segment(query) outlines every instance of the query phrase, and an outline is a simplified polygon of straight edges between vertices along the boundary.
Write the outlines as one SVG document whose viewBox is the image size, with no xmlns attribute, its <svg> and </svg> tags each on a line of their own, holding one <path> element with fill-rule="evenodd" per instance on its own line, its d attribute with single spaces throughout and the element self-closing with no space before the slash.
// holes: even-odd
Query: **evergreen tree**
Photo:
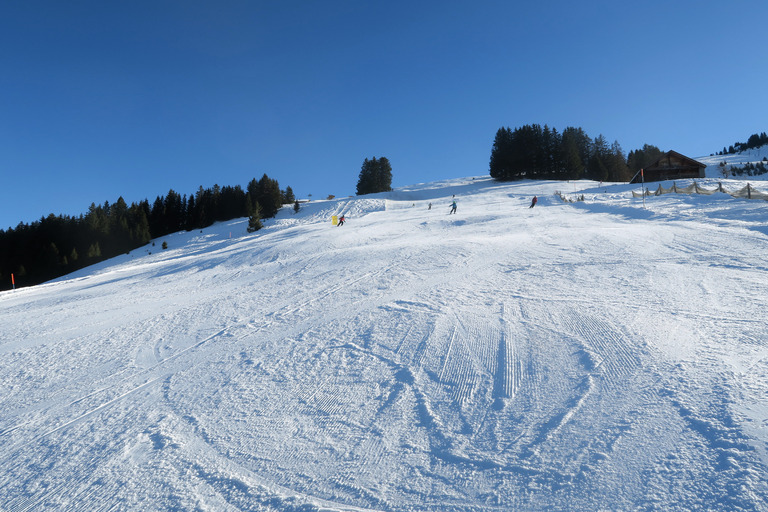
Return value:
<svg viewBox="0 0 768 512">
<path fill-rule="evenodd" d="M 373 175 L 374 171 L 374 167 L 377 163 L 375 156 L 371 162 L 366 158 L 361 168 L 358 180 L 356 194 L 361 195 L 372 193 L 374 186 L 373 187 L 374 180 Z"/>
<path fill-rule="evenodd" d="M 360 172 L 357 187 L 357 195 L 362 195 L 374 193 L 391 191 L 392 169 L 389 161 L 385 156 L 378 159 L 374 156 L 371 160 L 365 159 Z"/>
<path fill-rule="evenodd" d="M 512 169 L 511 161 L 512 145 L 512 132 L 508 127 L 497 130 L 491 153 L 490 166 L 490 175 L 495 179 L 503 181 L 515 179 L 515 174 Z"/>
<path fill-rule="evenodd" d="M 87 256 L 89 259 L 93 259 L 100 258 L 101 256 L 101 250 L 98 242 L 94 242 L 96 243 L 90 245 L 88 249 Z"/>
<path fill-rule="evenodd" d="M 251 216 L 253 208 L 249 211 L 245 193 L 240 186 L 222 188 L 217 185 L 212 189 L 199 188 L 198 194 L 187 197 L 170 190 L 167 196 L 158 196 L 152 205 L 146 200 L 128 205 L 122 196 L 113 204 L 106 200 L 101 204 L 92 203 L 85 214 L 75 217 L 50 215 L 30 224 L 21 223 L 14 229 L 0 230 L 0 275 L 7 279 L 14 272 L 18 286 L 34 285 L 145 244 L 152 239 L 178 230 L 209 225 L 217 219 Z M 281 191 L 276 181 L 265 176 L 257 185 L 266 192 L 264 197 L 272 197 L 275 210 L 280 207 L 289 190 Z M 11 288 L 10 278 L 7 283 L 0 279 L 0 290 Z M 258 219 L 254 217 L 253 227 L 259 226 Z"/>
<path fill-rule="evenodd" d="M 492 177 L 501 180 L 532 179 L 580 179 L 585 177 L 601 181 L 628 181 L 640 165 L 646 165 L 656 159 L 662 152 L 654 146 L 645 145 L 643 149 L 632 152 L 626 157 L 617 140 L 610 146 L 602 134 L 593 140 L 580 128 L 568 127 L 560 134 L 556 128 L 545 125 L 532 124 L 519 127 L 513 131 L 508 128 L 500 128 L 496 133 L 491 153 L 489 168 Z M 752 141 L 759 140 L 753 137 Z"/>
<path fill-rule="evenodd" d="M 628 182 L 631 180 L 632 176 L 626 163 L 626 159 L 622 149 L 618 141 L 615 141 L 611 146 L 607 164 L 608 170 L 608 176 L 607 180 L 613 182 Z"/>
<path fill-rule="evenodd" d="M 123 252 L 133 245 L 130 239 L 130 232 L 128 216 L 128 208 L 126 203 L 121 195 L 111 208 L 109 215 L 109 236 L 104 247 L 109 254 Z"/>
<path fill-rule="evenodd" d="M 212 198 L 212 193 L 210 189 L 204 189 L 201 185 L 195 195 L 195 200 L 196 208 L 194 221 L 193 221 L 195 228 L 202 228 L 211 225 L 214 221 Z M 154 232 L 153 235 L 157 236 Z"/>
<path fill-rule="evenodd" d="M 643 148 L 638 150 L 630 151 L 627 157 L 627 164 L 629 169 L 633 175 L 641 169 L 646 167 L 655 162 L 663 153 L 658 147 L 648 144 L 644 144 Z"/>
<path fill-rule="evenodd" d="M 256 197 L 251 199 L 256 201 L 253 203 L 254 209 L 257 204 L 261 207 L 260 218 L 271 218 L 275 216 L 282 205 L 283 196 L 277 181 L 268 177 L 265 173 L 258 182 Z"/>
<path fill-rule="evenodd" d="M 108 230 L 108 220 L 106 215 L 102 206 L 97 206 L 92 202 L 88 212 L 85 217 L 88 226 L 93 233 L 105 234 Z"/>
<path fill-rule="evenodd" d="M 190 194 L 187 201 L 185 225 L 184 230 L 191 231 L 197 227 L 198 209 L 194 194 Z"/>
<path fill-rule="evenodd" d="M 283 196 L 283 204 L 293 204 L 296 200 L 295 194 L 290 186 L 288 186 L 285 190 Z"/>
<path fill-rule="evenodd" d="M 587 178 L 597 181 L 606 181 L 609 176 L 609 170 L 606 163 L 610 155 L 610 151 L 605 137 L 602 134 L 594 139 L 590 156 L 587 166 Z"/>
<path fill-rule="evenodd" d="M 259 203 L 257 202 L 253 204 L 253 210 L 249 218 L 247 230 L 248 233 L 252 233 L 259 230 L 263 227 L 261 220 L 262 219 L 261 214 L 262 209 Z"/>
<path fill-rule="evenodd" d="M 538 150 L 540 166 L 538 170 L 537 176 L 544 179 L 553 177 L 555 173 L 554 158 L 554 143 L 555 135 L 546 123 L 540 133 L 540 142 Z"/>
<path fill-rule="evenodd" d="M 383 192 L 391 191 L 392 175 L 392 168 L 390 162 L 386 157 L 381 157 L 379 160 L 379 164 L 376 183 L 377 185 L 378 191 Z"/>
<path fill-rule="evenodd" d="M 49 269 L 56 267 L 59 263 L 59 251 L 55 243 L 51 242 L 46 248 L 43 253 L 43 259 L 44 268 Z"/>
<path fill-rule="evenodd" d="M 540 176 L 541 162 L 543 153 L 541 150 L 541 127 L 537 124 L 532 125 L 526 125 L 514 130 L 512 141 L 512 162 L 513 168 L 520 178 L 535 179 Z"/>
<path fill-rule="evenodd" d="M 549 134 L 546 139 L 547 144 L 548 162 L 548 167 L 547 174 L 550 179 L 561 179 L 564 174 L 564 168 L 561 148 L 562 146 L 562 135 L 558 133 L 557 129 L 553 127 L 550 129 Z"/>
<path fill-rule="evenodd" d="M 164 201 L 164 210 L 163 235 L 178 232 L 183 228 L 185 215 L 184 208 L 184 203 L 180 194 L 171 189 L 170 189 Z"/>
<path fill-rule="evenodd" d="M 562 155 L 562 170 L 561 179 L 579 179 L 583 176 L 585 169 L 585 164 L 588 160 L 590 142 L 589 137 L 585 134 L 581 128 L 567 127 L 563 132 L 561 139 L 560 151 Z"/>
<path fill-rule="evenodd" d="M 149 223 L 146 212 L 146 206 L 141 204 L 139 205 L 133 204 L 129 209 L 128 213 L 131 247 L 146 245 L 152 238 L 149 227 Z"/>
<path fill-rule="evenodd" d="M 568 174 L 569 162 L 577 162 L 575 140 L 568 142 L 567 131 L 562 135 L 558 133 L 557 129 L 544 125 L 533 124 L 520 127 L 512 131 L 508 128 L 502 128 L 497 131 L 491 154 L 490 169 L 491 177 L 501 180 L 562 178 Z M 567 152 L 565 148 L 570 148 Z"/>
<path fill-rule="evenodd" d="M 241 217 L 248 215 L 249 210 L 246 206 L 246 196 L 241 187 L 238 185 L 233 187 L 227 185 L 221 189 L 220 197 L 219 210 L 217 217 L 220 221 Z"/>
<path fill-rule="evenodd" d="M 164 227 L 165 207 L 165 202 L 163 196 L 157 196 L 150 211 L 149 224 L 150 222 L 150 231 L 155 238 L 167 234 Z"/>
</svg>

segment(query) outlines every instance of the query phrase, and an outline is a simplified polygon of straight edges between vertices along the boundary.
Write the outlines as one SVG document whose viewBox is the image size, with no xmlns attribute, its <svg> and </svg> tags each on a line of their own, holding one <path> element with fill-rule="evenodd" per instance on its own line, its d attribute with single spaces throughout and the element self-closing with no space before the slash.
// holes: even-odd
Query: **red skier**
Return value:
<svg viewBox="0 0 768 512">
<path fill-rule="evenodd" d="M 536 204 L 537 202 L 537 198 L 535 195 L 532 199 L 531 206 L 530 204 L 529 208 L 533 208 Z"/>
</svg>

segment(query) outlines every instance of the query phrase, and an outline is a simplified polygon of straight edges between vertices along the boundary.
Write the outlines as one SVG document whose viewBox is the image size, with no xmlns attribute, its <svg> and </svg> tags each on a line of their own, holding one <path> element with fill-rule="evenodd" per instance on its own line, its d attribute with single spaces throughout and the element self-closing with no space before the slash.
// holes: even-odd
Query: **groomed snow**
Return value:
<svg viewBox="0 0 768 512">
<path fill-rule="evenodd" d="M 306 203 L 297 215 L 288 207 L 256 234 L 247 234 L 245 218 L 159 239 L 154 244 L 46 285 L 0 293 L 0 509 L 4 511 L 146 511 L 378 510 L 393 511 L 563 510 L 768 510 L 768 307 L 768 202 L 709 196 L 665 195 L 633 200 L 630 186 L 576 182 L 499 183 L 479 177 L 405 187 L 388 194 Z M 345 213 L 346 225 L 333 228 L 330 216 Z M 573 198 L 584 195 L 584 202 L 563 203 L 554 192 Z M 457 215 L 447 215 L 453 194 L 459 202 Z M 714 189 L 716 178 L 699 182 Z M 528 208 L 534 193 L 539 205 Z"/>
</svg>

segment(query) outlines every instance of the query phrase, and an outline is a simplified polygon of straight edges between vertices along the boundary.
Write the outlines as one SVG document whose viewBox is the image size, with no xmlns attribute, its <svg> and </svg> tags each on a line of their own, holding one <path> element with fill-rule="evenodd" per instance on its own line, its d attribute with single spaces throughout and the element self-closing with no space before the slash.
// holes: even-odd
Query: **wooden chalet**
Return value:
<svg viewBox="0 0 768 512">
<path fill-rule="evenodd" d="M 667 151 L 657 160 L 643 169 L 645 182 L 661 181 L 690 178 L 704 178 L 706 165 L 674 151 Z M 641 182 L 641 177 L 639 173 L 632 182 Z"/>
</svg>

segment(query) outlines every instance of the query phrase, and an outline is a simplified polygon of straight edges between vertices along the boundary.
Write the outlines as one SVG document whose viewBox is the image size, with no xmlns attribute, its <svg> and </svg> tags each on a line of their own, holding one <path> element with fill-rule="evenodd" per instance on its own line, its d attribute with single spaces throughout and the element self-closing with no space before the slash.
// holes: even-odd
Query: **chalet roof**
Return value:
<svg viewBox="0 0 768 512">
<path fill-rule="evenodd" d="M 693 159 L 671 150 L 662 155 L 650 165 L 646 166 L 645 170 L 657 168 L 682 167 L 691 167 L 706 168 L 706 165 Z M 671 164 L 672 159 L 676 161 L 674 165 Z"/>
</svg>

